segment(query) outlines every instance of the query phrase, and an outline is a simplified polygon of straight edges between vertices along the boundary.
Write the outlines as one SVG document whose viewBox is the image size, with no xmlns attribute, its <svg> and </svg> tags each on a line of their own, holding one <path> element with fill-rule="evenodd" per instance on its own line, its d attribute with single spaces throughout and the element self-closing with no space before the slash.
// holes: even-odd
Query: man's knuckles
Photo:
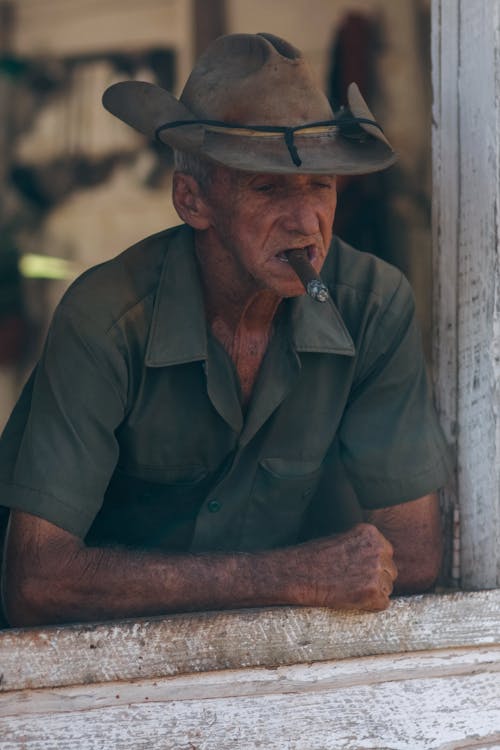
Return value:
<svg viewBox="0 0 500 750">
<path fill-rule="evenodd" d="M 310 577 L 310 583 L 301 594 L 299 603 L 315 606 L 324 606 L 336 608 L 350 608 L 367 611 L 379 611 L 387 608 L 397 574 L 397 570 L 392 558 L 392 546 L 373 524 L 362 523 L 339 535 L 323 538 L 309 542 L 300 547 L 300 556 L 305 555 L 308 563 L 301 566 L 302 575 L 308 570 Z"/>
<path fill-rule="evenodd" d="M 393 553 L 393 548 L 391 544 L 373 524 L 365 523 L 360 523 L 353 527 L 347 534 L 351 536 L 350 542 L 359 549 L 372 549 L 384 552 L 392 557 Z"/>
</svg>

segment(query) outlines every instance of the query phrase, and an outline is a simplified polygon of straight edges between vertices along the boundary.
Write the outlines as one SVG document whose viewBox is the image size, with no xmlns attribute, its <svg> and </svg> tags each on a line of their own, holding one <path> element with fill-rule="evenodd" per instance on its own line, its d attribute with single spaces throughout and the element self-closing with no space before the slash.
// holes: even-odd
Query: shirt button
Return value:
<svg viewBox="0 0 500 750">
<path fill-rule="evenodd" d="M 220 503 L 216 500 L 210 500 L 207 505 L 209 512 L 214 513 L 218 512 L 219 511 L 221 507 Z"/>
</svg>

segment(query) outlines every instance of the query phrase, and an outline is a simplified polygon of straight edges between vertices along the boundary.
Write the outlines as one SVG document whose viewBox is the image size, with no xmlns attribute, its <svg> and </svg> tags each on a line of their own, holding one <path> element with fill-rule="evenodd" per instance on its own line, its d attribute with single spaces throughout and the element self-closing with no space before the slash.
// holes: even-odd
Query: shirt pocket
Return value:
<svg viewBox="0 0 500 750">
<path fill-rule="evenodd" d="M 116 470 L 105 495 L 103 505 L 89 533 L 88 543 L 123 544 L 127 546 L 164 549 L 174 551 L 182 551 L 188 548 L 197 514 L 211 485 L 212 476 L 205 467 L 197 465 L 164 467 L 152 470 L 143 468 L 130 471 Z"/>
<path fill-rule="evenodd" d="M 322 471 L 322 460 L 296 460 L 277 458 L 265 458 L 259 462 L 246 513 L 242 536 L 242 546 L 247 549 L 265 549 L 293 544 L 297 541 L 304 516 L 318 486 Z"/>
<path fill-rule="evenodd" d="M 145 466 L 139 464 L 125 468 L 118 467 L 116 475 L 138 483 L 155 485 L 167 487 L 174 487 L 179 489 L 192 487 L 205 479 L 210 473 L 206 467 L 200 464 L 192 464 L 164 465 L 160 467 Z"/>
</svg>

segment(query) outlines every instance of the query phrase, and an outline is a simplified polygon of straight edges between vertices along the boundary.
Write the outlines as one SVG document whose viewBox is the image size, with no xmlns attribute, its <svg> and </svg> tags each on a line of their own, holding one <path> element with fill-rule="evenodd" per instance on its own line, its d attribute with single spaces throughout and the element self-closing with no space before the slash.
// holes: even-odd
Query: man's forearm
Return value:
<svg viewBox="0 0 500 750">
<path fill-rule="evenodd" d="M 237 554 L 173 555 L 125 550 L 83 548 L 71 574 L 71 582 L 65 586 L 67 602 L 62 620 L 81 617 L 83 604 L 85 620 L 159 614 L 173 612 L 258 606 L 290 603 L 285 573 L 286 568 L 279 561 L 279 551 L 259 555 Z M 80 567 L 85 574 L 78 578 Z"/>
<path fill-rule="evenodd" d="M 286 603 L 291 599 L 286 590 L 285 575 L 286 567 L 280 564 L 278 552 L 261 555 L 235 554 L 177 555 L 121 549 L 86 547 L 82 544 L 78 550 L 68 550 L 68 554 L 47 559 L 34 569 L 22 571 L 17 560 L 16 570 L 9 570 L 9 555 L 7 555 L 4 575 L 11 580 L 4 587 L 5 608 L 11 625 L 24 625 L 93 620 L 157 614 L 181 611 L 216 609 Z"/>
<path fill-rule="evenodd" d="M 300 605 L 375 610 L 387 608 L 396 572 L 393 564 L 391 546 L 374 527 L 364 523 L 343 534 L 277 550 L 238 554 L 174 555 L 119 549 L 88 548 L 74 536 L 46 522 L 29 515 L 16 513 L 9 529 L 2 586 L 7 617 L 12 625 L 28 625 L 149 615 L 183 611 L 278 605 Z"/>
</svg>

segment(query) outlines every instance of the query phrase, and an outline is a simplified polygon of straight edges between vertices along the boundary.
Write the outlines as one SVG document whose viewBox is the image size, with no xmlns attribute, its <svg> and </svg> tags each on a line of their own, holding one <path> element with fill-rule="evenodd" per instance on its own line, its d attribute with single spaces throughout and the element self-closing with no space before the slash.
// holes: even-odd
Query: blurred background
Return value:
<svg viewBox="0 0 500 750">
<path fill-rule="evenodd" d="M 343 103 L 348 82 L 356 81 L 399 155 L 399 163 L 383 174 L 341 180 L 336 233 L 359 248 L 374 253 L 400 267 L 409 278 L 416 294 L 426 353 L 430 353 L 432 275 L 430 225 L 431 177 L 430 152 L 431 99 L 430 84 L 430 0 L 230 0 L 0 0 L 0 431 L 39 353 L 54 309 L 66 286 L 87 267 L 111 258 L 142 237 L 179 222 L 170 202 L 171 156 L 167 147 L 151 143 L 104 111 L 99 100 L 105 88 L 116 81 L 134 78 L 155 82 L 179 94 L 197 56 L 214 37 L 224 33 L 268 31 L 284 37 L 303 50 L 335 107 Z"/>
</svg>

